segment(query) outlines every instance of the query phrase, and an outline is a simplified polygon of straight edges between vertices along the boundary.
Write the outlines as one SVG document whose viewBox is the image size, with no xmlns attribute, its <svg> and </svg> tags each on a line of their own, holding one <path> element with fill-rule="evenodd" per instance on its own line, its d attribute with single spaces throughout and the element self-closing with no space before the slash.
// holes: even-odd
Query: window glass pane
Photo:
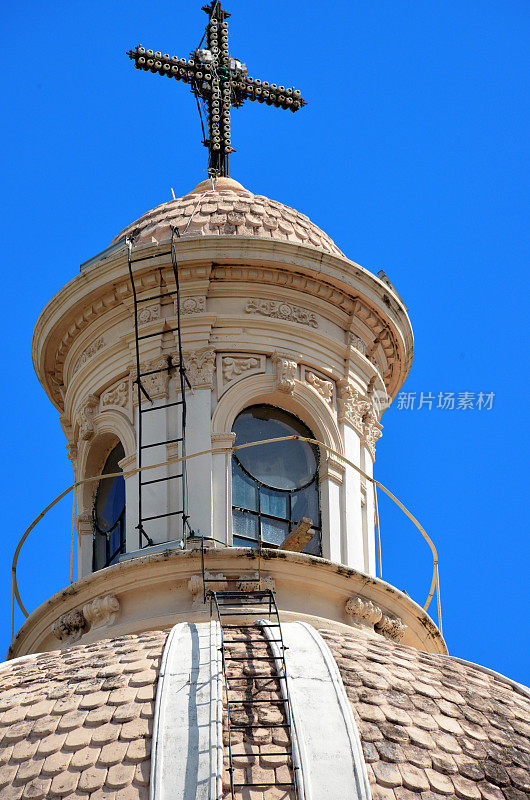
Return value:
<svg viewBox="0 0 530 800">
<path fill-rule="evenodd" d="M 261 522 L 262 539 L 264 544 L 268 543 L 276 545 L 281 545 L 289 533 L 289 522 L 283 522 L 262 517 Z"/>
<path fill-rule="evenodd" d="M 314 477 L 318 467 L 317 449 L 313 445 L 298 441 L 285 441 L 237 451 L 237 457 L 248 472 L 267 486 L 279 489 L 293 489 L 304 485 Z M 244 410 L 235 420 L 233 429 L 236 434 L 236 445 L 284 436 L 297 435 L 311 438 L 312 434 L 308 427 L 292 414 L 271 406 L 259 405 Z"/>
<path fill-rule="evenodd" d="M 107 531 L 118 521 L 125 504 L 125 483 L 122 476 L 116 478 L 102 479 L 99 483 L 96 495 L 95 505 L 96 523 L 101 531 Z M 103 474 L 112 474 L 121 471 L 118 462 L 124 458 L 124 451 L 120 442 L 112 451 L 108 457 L 102 471 Z"/>
<path fill-rule="evenodd" d="M 262 487 L 261 492 L 261 512 L 275 516 L 287 519 L 289 511 L 289 497 L 288 493 Z"/>
<path fill-rule="evenodd" d="M 257 485 L 254 480 L 245 474 L 234 459 L 232 459 L 232 477 L 233 481 L 232 488 L 233 505 L 241 508 L 258 511 L 258 490 Z"/>
<path fill-rule="evenodd" d="M 310 518 L 315 526 L 320 527 L 320 522 L 319 505 L 318 488 L 315 482 L 304 489 L 294 493 L 292 497 L 292 518 L 295 523 L 300 521 L 304 517 Z"/>
<path fill-rule="evenodd" d="M 256 515 L 246 512 L 233 509 L 233 531 L 234 541 L 236 537 L 246 540 L 241 546 L 251 546 L 251 540 L 258 540 L 258 518 Z"/>
<path fill-rule="evenodd" d="M 258 548 L 258 540 L 249 540 L 238 537 L 235 534 L 233 537 L 233 547 L 247 547 Z"/>
<path fill-rule="evenodd" d="M 95 534 L 93 559 L 94 569 L 100 569 L 118 560 L 119 554 L 125 546 L 125 481 L 121 475 L 114 478 L 104 478 L 100 480 L 97 490 L 94 507 Z M 119 463 L 124 457 L 124 451 L 120 442 L 110 453 L 102 470 L 102 474 L 110 474 L 121 472 Z"/>
<path fill-rule="evenodd" d="M 322 555 L 321 534 L 320 532 L 316 532 L 312 539 L 309 542 L 303 550 L 304 553 L 320 556 Z"/>
</svg>

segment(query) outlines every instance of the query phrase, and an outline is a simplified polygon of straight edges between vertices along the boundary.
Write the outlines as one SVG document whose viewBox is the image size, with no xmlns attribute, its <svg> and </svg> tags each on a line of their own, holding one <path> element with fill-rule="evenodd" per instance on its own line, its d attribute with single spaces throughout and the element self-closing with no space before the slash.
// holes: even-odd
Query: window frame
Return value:
<svg viewBox="0 0 530 800">
<path fill-rule="evenodd" d="M 287 537 L 299 520 L 293 519 L 293 496 L 303 491 L 314 484 L 316 494 L 318 513 L 318 523 L 313 522 L 311 529 L 314 533 L 311 542 L 318 536 L 318 555 L 322 556 L 322 519 L 320 489 L 320 449 L 313 446 L 315 458 L 315 470 L 311 478 L 301 486 L 290 489 L 281 489 L 266 483 L 255 476 L 245 468 L 238 457 L 236 452 L 232 452 L 232 460 L 242 472 L 257 487 L 257 510 L 245 508 L 234 504 L 234 475 L 232 471 L 232 495 L 231 499 L 232 519 L 232 547 L 235 539 L 247 541 L 250 547 L 258 547 L 261 539 L 262 546 L 278 549 L 280 545 L 263 540 L 262 527 L 262 519 L 267 519 L 288 524 Z M 288 515 L 284 517 L 277 516 L 261 509 L 261 492 L 263 488 L 280 495 L 287 496 Z M 235 532 L 233 528 L 234 511 L 250 515 L 257 519 L 257 538 L 249 537 Z M 268 407 L 293 417 L 306 427 L 310 436 L 307 438 L 315 438 L 307 425 L 293 413 L 279 406 L 268 403 L 254 403 L 242 409 L 234 420 L 233 426 L 240 415 L 255 407 Z"/>
</svg>

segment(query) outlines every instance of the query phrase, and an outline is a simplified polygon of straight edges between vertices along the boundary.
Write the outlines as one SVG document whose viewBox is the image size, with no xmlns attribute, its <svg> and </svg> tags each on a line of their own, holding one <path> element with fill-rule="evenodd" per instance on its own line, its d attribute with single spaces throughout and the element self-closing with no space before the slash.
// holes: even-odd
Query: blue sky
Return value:
<svg viewBox="0 0 530 800">
<path fill-rule="evenodd" d="M 528 239 L 524 218 L 528 205 L 527 133 L 529 4 L 522 2 L 404 2 L 400 0 L 320 3 L 230 1 L 232 54 L 247 62 L 251 76 L 300 87 L 311 104 L 295 115 L 253 103 L 234 113 L 232 175 L 250 189 L 298 208 L 329 233 L 350 258 L 373 271 L 384 269 L 408 306 L 416 337 L 415 361 L 404 391 L 417 394 L 415 409 L 393 407 L 383 416 L 384 435 L 378 447 L 376 474 L 419 518 L 439 549 L 445 636 L 452 654 L 487 665 L 523 682 L 530 683 L 528 651 L 528 372 L 525 356 L 527 339 Z M 4 7 L 3 122 L 2 126 L 3 250 L 2 376 L 4 407 L 2 472 L 4 489 L 0 644 L 7 649 L 11 554 L 21 532 L 48 501 L 72 480 L 57 416 L 33 374 L 30 355 L 32 327 L 43 304 L 122 228 L 146 210 L 188 190 L 205 177 L 206 160 L 193 98 L 184 85 L 134 70 L 124 51 L 137 44 L 182 56 L 198 45 L 206 18 L 197 2 L 95 2 L 22 2 Z M 68 582 L 69 501 L 32 535 L 21 557 L 20 585 L 30 609 Z M 423 603 L 429 584 L 429 553 L 410 525 L 381 498 L 384 577 Z M 493 409 L 417 409 L 420 393 L 440 393 L 495 393 Z"/>
</svg>

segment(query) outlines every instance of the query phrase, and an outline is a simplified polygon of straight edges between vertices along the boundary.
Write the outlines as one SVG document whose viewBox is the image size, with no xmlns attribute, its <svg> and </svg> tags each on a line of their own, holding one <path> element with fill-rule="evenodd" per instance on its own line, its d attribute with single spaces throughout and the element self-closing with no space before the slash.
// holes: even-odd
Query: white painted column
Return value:
<svg viewBox="0 0 530 800">
<path fill-rule="evenodd" d="M 341 546 L 342 532 L 341 495 L 343 487 L 343 471 L 336 461 L 328 458 L 321 466 L 320 473 L 320 500 L 322 535 L 322 557 L 340 564 L 342 559 Z"/>
<path fill-rule="evenodd" d="M 77 516 L 76 520 L 78 541 L 78 580 L 92 573 L 93 555 L 93 521 L 91 512 L 83 512 Z"/>
<path fill-rule="evenodd" d="M 376 574 L 376 552 L 375 529 L 375 512 L 373 486 L 371 482 L 365 480 L 366 488 L 366 499 L 363 511 L 363 542 L 364 564 L 363 571 L 373 576 Z M 373 477 L 373 462 L 371 454 L 364 444 L 361 447 L 361 468 L 368 476 Z"/>
<path fill-rule="evenodd" d="M 346 466 L 345 471 L 343 491 L 342 524 L 343 535 L 342 544 L 342 562 L 348 566 L 361 571 L 365 571 L 361 487 L 361 475 L 350 466 Z M 345 456 L 361 469 L 361 446 L 359 434 L 352 426 L 345 422 L 342 427 L 342 432 L 345 450 Z"/>
<path fill-rule="evenodd" d="M 212 536 L 212 454 L 207 454 L 187 461 L 188 511 L 190 526 L 197 535 Z M 211 389 L 201 388 L 186 391 L 187 416 L 186 433 L 186 453 L 190 454 L 211 449 Z"/>
<path fill-rule="evenodd" d="M 234 444 L 236 436 L 232 431 L 211 434 L 211 447 L 219 450 L 212 457 L 211 489 L 212 497 L 212 517 L 211 530 L 214 538 L 227 544 L 232 544 L 232 478 L 231 469 L 232 463 L 231 454 L 228 449 Z"/>
</svg>

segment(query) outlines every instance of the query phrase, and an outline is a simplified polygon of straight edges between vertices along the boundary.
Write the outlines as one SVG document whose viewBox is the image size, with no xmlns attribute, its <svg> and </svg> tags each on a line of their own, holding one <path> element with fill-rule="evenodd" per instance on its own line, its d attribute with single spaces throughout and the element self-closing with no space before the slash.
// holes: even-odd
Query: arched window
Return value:
<svg viewBox="0 0 530 800">
<path fill-rule="evenodd" d="M 234 451 L 232 465 L 233 545 L 238 546 L 258 546 L 260 535 L 264 546 L 280 546 L 304 516 L 312 520 L 313 538 L 303 551 L 321 555 L 320 516 L 318 485 L 319 450 L 311 444 L 293 440 L 258 446 Z M 233 426 L 236 437 L 235 444 L 239 445 L 262 440 L 293 435 L 314 438 L 309 428 L 295 416 L 283 410 L 267 405 L 255 405 L 246 409 L 238 415 Z"/>
<path fill-rule="evenodd" d="M 125 481 L 121 475 L 114 478 L 104 478 L 100 480 L 96 494 L 93 509 L 93 529 L 94 533 L 93 552 L 93 571 L 100 569 L 117 562 L 120 553 L 125 552 Z M 124 458 L 124 448 L 119 442 L 107 457 L 102 474 L 110 474 L 121 472 L 119 461 Z"/>
</svg>

